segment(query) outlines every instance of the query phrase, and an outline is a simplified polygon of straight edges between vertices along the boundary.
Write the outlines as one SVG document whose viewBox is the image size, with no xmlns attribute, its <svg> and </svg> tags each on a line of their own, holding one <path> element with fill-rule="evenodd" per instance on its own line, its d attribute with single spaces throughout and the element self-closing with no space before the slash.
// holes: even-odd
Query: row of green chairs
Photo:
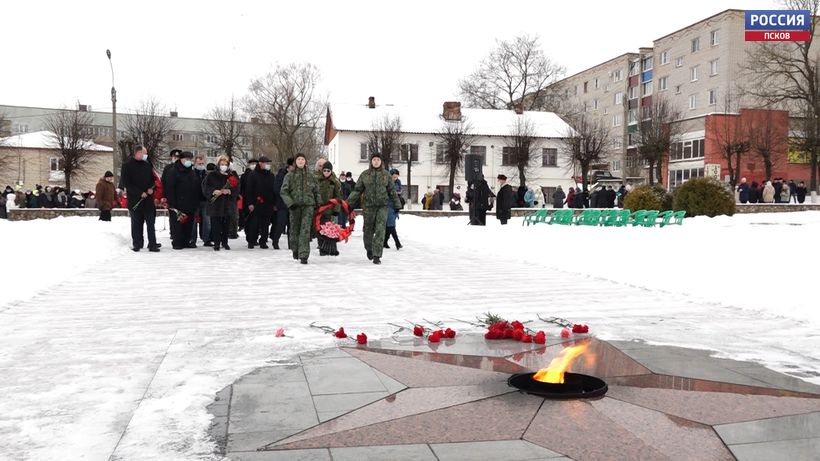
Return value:
<svg viewBox="0 0 820 461">
<path fill-rule="evenodd" d="M 656 226 L 663 227 L 671 224 L 682 225 L 685 215 L 685 211 L 676 211 L 640 210 L 633 212 L 626 209 L 586 209 L 576 217 L 574 209 L 559 209 L 548 215 L 547 209 L 540 209 L 524 217 L 523 225 L 532 225 L 540 223 L 568 225 L 602 226 L 611 227 L 622 227 L 632 224 L 632 226 L 652 227 Z"/>
</svg>

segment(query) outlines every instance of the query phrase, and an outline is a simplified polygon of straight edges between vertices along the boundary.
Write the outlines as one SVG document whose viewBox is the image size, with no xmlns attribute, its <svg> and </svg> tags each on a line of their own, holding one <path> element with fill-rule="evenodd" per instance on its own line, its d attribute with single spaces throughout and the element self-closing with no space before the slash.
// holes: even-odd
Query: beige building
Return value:
<svg viewBox="0 0 820 461">
<path fill-rule="evenodd" d="M 36 185 L 65 187 L 66 183 L 63 168 L 63 160 L 52 132 L 46 131 L 37 131 L 8 137 L 0 139 L 0 158 L 4 164 L 0 170 L 0 188 L 10 185 L 20 185 L 25 189 L 34 189 Z M 91 152 L 90 160 L 80 173 L 71 178 L 71 188 L 85 192 L 95 190 L 95 185 L 105 172 L 113 169 L 113 148 L 89 142 L 85 149 Z"/>
</svg>

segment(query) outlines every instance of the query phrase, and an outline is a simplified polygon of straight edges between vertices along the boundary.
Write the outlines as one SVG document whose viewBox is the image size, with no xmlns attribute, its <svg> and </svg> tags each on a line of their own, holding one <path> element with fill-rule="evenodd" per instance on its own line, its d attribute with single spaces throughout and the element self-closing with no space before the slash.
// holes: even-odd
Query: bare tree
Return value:
<svg viewBox="0 0 820 461">
<path fill-rule="evenodd" d="M 776 137 L 775 129 L 773 124 L 771 112 L 767 111 L 763 116 L 757 119 L 755 123 L 749 125 L 747 137 L 750 150 L 761 158 L 764 164 L 766 179 L 772 178 L 773 163 L 772 158 L 773 153 L 783 148 L 783 140 Z"/>
<path fill-rule="evenodd" d="M 245 148 L 244 144 L 245 136 L 245 125 L 242 120 L 239 108 L 233 96 L 227 104 L 213 107 L 206 115 L 205 129 L 206 133 L 213 137 L 213 143 L 232 161 L 235 154 L 244 156 Z"/>
<path fill-rule="evenodd" d="M 472 127 L 466 117 L 461 117 L 459 120 L 453 120 L 443 119 L 442 125 L 435 136 L 443 146 L 443 158 L 438 160 L 443 161 L 447 173 L 449 177 L 448 187 L 451 195 L 454 189 L 454 183 L 456 174 L 463 169 L 464 163 L 464 156 L 469 146 L 476 139 L 472 132 Z"/>
<path fill-rule="evenodd" d="M 274 71 L 252 81 L 249 88 L 249 93 L 244 102 L 245 110 L 259 121 L 261 132 L 276 149 L 276 161 L 281 164 L 286 157 L 301 153 L 313 157 L 319 154 L 322 148 L 321 135 L 321 124 L 326 111 L 326 97 L 319 94 L 320 72 L 315 65 L 307 63 L 276 66 Z"/>
<path fill-rule="evenodd" d="M 399 116 L 393 117 L 386 115 L 372 123 L 371 130 L 367 135 L 368 153 L 379 153 L 386 168 L 389 168 L 394 160 L 400 161 L 401 146 L 404 142 L 404 136 L 401 125 L 401 120 Z M 408 159 L 410 158 L 408 152 Z"/>
<path fill-rule="evenodd" d="M 749 85 L 743 88 L 744 93 L 754 97 L 768 106 L 777 105 L 799 113 L 808 125 L 803 134 L 813 136 L 820 132 L 820 60 L 813 46 L 815 30 L 819 20 L 817 15 L 820 8 L 820 0 L 781 0 L 787 10 L 809 10 L 811 19 L 809 40 L 802 42 L 759 42 L 748 54 L 744 70 L 749 79 Z M 817 190 L 818 182 L 818 156 L 820 144 L 815 137 L 801 141 L 809 154 L 811 167 L 810 186 L 812 190 Z"/>
<path fill-rule="evenodd" d="M 0 112 L 0 139 L 10 135 L 10 130 L 7 130 L 6 125 L 11 123 L 4 112 Z M 12 155 L 9 151 L 9 149 L 0 150 L 0 169 L 6 169 L 11 162 L 11 157 Z"/>
<path fill-rule="evenodd" d="M 460 94 L 467 106 L 492 109 L 511 109 L 517 102 L 523 102 L 525 110 L 555 110 L 564 96 L 557 87 L 551 85 L 564 75 L 565 68 L 555 63 L 546 56 L 540 45 L 538 36 L 521 35 L 510 41 L 498 41 L 495 49 L 479 63 L 478 68 L 471 74 L 459 81 Z"/>
<path fill-rule="evenodd" d="M 565 146 L 569 154 L 570 161 L 581 170 L 583 192 L 588 191 L 588 177 L 591 165 L 600 161 L 610 143 L 610 133 L 602 118 L 591 116 L 585 112 L 580 112 L 575 115 L 566 119 L 570 127 L 563 140 Z"/>
<path fill-rule="evenodd" d="M 673 106 L 669 100 L 657 94 L 650 104 L 638 110 L 638 136 L 637 149 L 638 157 L 648 163 L 649 169 L 649 184 L 653 185 L 656 179 L 661 183 L 663 161 L 673 143 L 677 142 L 681 133 L 681 125 L 674 123 L 682 117 L 682 113 L 677 107 Z"/>
<path fill-rule="evenodd" d="M 155 99 L 152 98 L 141 102 L 134 114 L 129 114 L 125 117 L 124 136 L 119 142 L 124 163 L 132 153 L 135 145 L 142 145 L 147 149 L 149 156 L 149 161 L 154 168 L 160 165 L 160 158 L 167 146 L 167 139 L 176 126 L 173 120 L 166 115 L 166 107 Z"/>
<path fill-rule="evenodd" d="M 82 175 L 85 167 L 93 157 L 95 151 L 89 150 L 93 144 L 93 136 L 90 131 L 93 121 L 92 116 L 86 112 L 82 112 L 78 110 L 61 110 L 48 115 L 44 119 L 45 129 L 51 132 L 52 142 L 59 151 L 61 157 L 64 175 L 67 189 L 71 189 L 71 179 Z"/>
<path fill-rule="evenodd" d="M 733 187 L 738 183 L 743 155 L 750 151 L 751 147 L 749 136 L 750 130 L 743 122 L 738 114 L 734 111 L 736 102 L 728 92 L 724 99 L 724 112 L 718 116 L 709 117 L 707 123 L 711 123 L 713 127 L 707 129 L 707 133 L 712 132 L 712 138 L 708 141 L 720 149 L 722 159 L 726 162 L 726 166 L 729 173 L 729 182 Z"/>
<path fill-rule="evenodd" d="M 535 160 L 539 157 L 535 153 L 540 144 L 535 124 L 524 114 L 517 114 L 516 120 L 510 128 L 509 133 L 505 138 L 507 146 L 502 151 L 502 155 L 508 155 L 506 162 L 501 162 L 514 166 L 517 170 L 519 181 L 519 186 L 522 187 L 526 185 L 526 175 L 531 169 Z"/>
</svg>

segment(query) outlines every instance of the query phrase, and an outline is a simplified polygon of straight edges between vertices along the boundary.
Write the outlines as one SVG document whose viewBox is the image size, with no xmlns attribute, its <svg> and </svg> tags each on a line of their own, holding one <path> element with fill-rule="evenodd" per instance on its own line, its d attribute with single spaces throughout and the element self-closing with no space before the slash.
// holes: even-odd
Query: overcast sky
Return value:
<svg viewBox="0 0 820 461">
<path fill-rule="evenodd" d="M 108 1 L 25 1 L 4 1 L 0 41 L 3 45 L 0 75 L 0 104 L 71 108 L 79 101 L 98 110 L 110 110 L 110 71 L 105 49 L 112 49 L 119 108 L 134 108 L 144 98 L 155 97 L 182 116 L 201 117 L 211 106 L 246 92 L 250 79 L 268 72 L 278 62 L 307 61 L 319 66 L 330 102 L 365 103 L 368 96 L 375 96 L 378 103 L 411 104 L 437 104 L 457 98 L 457 80 L 470 72 L 494 45 L 494 41 L 526 33 L 539 35 L 545 52 L 571 74 L 642 46 L 651 46 L 654 39 L 726 9 L 780 9 L 775 0 L 693 0 L 672 2 L 635 0 L 629 2 L 597 1 L 497 0 L 493 2 L 459 0 L 373 1 L 209 1 L 145 0 L 128 2 Z"/>
</svg>

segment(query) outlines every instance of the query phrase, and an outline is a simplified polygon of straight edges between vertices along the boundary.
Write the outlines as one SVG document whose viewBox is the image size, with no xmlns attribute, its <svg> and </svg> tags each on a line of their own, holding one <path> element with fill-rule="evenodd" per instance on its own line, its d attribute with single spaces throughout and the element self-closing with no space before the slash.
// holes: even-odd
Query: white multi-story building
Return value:
<svg viewBox="0 0 820 461">
<path fill-rule="evenodd" d="M 465 149 L 465 153 L 477 154 L 484 158 L 483 174 L 492 186 L 498 174 L 505 174 L 514 187 L 518 186 L 518 171 L 512 160 L 511 131 L 522 116 L 533 125 L 537 139 L 526 178 L 527 187 L 539 187 L 545 193 L 560 185 L 565 189 L 573 185 L 573 173 L 571 163 L 565 152 L 562 140 L 572 128 L 554 113 L 505 110 L 475 109 L 462 109 L 459 102 L 444 103 L 444 110 L 425 106 L 413 107 L 377 105 L 372 97 L 368 104 L 357 105 L 345 104 L 332 104 L 328 111 L 325 133 L 328 160 L 332 162 L 336 171 L 351 171 L 355 177 L 367 167 L 371 153 L 368 147 L 368 137 L 381 120 L 399 118 L 403 134 L 402 148 L 391 159 L 394 167 L 398 169 L 405 185 L 409 155 L 411 178 L 408 190 L 410 199 L 415 203 L 427 188 L 439 187 L 447 196 L 449 179 L 445 162 L 445 148 L 437 134 L 448 121 L 466 121 L 471 127 L 470 133 L 476 138 Z M 454 185 L 466 190 L 466 182 L 463 171 L 457 174 Z"/>
</svg>

